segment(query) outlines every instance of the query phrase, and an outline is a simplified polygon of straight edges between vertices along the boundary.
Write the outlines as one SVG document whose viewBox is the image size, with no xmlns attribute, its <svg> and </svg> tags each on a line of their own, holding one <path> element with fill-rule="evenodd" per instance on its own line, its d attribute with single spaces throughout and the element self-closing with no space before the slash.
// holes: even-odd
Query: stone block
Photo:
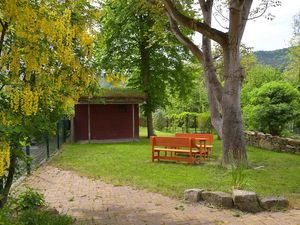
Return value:
<svg viewBox="0 0 300 225">
<path fill-rule="evenodd" d="M 260 203 L 263 208 L 267 210 L 277 210 L 284 209 L 288 208 L 289 204 L 288 200 L 284 197 L 280 196 L 281 197 L 266 197 L 260 198 Z"/>
<path fill-rule="evenodd" d="M 255 213 L 261 211 L 263 211 L 262 210 L 259 204 L 256 193 L 254 192 L 247 191 L 234 189 L 232 193 L 232 195 L 233 201 L 235 206 L 242 211 L 247 212 Z"/>
<path fill-rule="evenodd" d="M 202 198 L 208 203 L 218 207 L 225 208 L 232 208 L 233 206 L 233 201 L 231 195 L 227 193 L 216 191 L 217 192 L 205 191 L 203 192 L 202 193 Z"/>
<path fill-rule="evenodd" d="M 184 200 L 190 202 L 197 202 L 201 200 L 203 200 L 201 194 L 204 190 L 205 189 L 188 189 L 184 191 Z"/>
</svg>

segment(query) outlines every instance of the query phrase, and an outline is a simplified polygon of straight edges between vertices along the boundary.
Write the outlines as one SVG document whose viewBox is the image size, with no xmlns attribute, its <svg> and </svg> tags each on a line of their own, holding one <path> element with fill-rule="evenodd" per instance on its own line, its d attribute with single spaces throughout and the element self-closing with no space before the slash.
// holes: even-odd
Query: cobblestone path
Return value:
<svg viewBox="0 0 300 225">
<path fill-rule="evenodd" d="M 44 194 L 47 202 L 61 213 L 67 214 L 76 218 L 78 222 L 83 224 L 116 225 L 195 225 L 203 224 L 212 225 L 230 224 L 245 225 L 267 224 L 274 225 L 300 225 L 300 210 L 290 210 L 286 212 L 278 212 L 274 213 L 266 212 L 255 214 L 249 214 L 238 212 L 240 211 L 215 209 L 199 204 L 186 204 L 178 200 L 172 199 L 163 195 L 135 189 L 127 186 L 115 186 L 95 180 L 80 176 L 73 172 L 69 171 L 65 171 L 52 166 L 47 165 L 40 168 L 36 171 L 24 183 Z"/>
</svg>

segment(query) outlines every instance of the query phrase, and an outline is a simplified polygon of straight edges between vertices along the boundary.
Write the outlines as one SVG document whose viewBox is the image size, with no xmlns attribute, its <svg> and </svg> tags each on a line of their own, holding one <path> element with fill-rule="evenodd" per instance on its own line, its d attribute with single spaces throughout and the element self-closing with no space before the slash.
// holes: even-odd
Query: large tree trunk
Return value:
<svg viewBox="0 0 300 225">
<path fill-rule="evenodd" d="M 240 100 L 240 93 L 244 76 L 244 71 L 240 64 L 239 46 L 237 47 L 235 46 L 224 50 L 224 70 L 225 68 L 224 75 L 225 81 L 224 85 L 224 89 L 222 105 L 222 116 L 223 120 L 222 127 L 222 135 L 223 139 L 222 146 L 222 163 L 226 165 L 226 164 L 231 163 L 237 164 L 242 163 L 247 167 L 247 156 L 245 147 L 242 116 Z"/>
<path fill-rule="evenodd" d="M 140 65 L 141 75 L 143 79 L 143 86 L 144 90 L 147 100 L 146 99 L 145 113 L 147 120 L 147 136 L 149 137 L 154 135 L 153 124 L 152 112 L 151 99 L 149 83 L 150 73 L 150 52 L 148 47 L 148 43 L 147 39 L 143 35 L 140 45 L 140 51 L 141 63 Z"/>
</svg>

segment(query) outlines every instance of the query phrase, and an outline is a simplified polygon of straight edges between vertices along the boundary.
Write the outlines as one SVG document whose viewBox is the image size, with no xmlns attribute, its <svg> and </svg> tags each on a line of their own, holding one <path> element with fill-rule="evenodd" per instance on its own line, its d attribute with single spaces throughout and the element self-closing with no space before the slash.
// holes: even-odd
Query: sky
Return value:
<svg viewBox="0 0 300 225">
<path fill-rule="evenodd" d="M 289 42 L 293 35 L 293 30 L 292 26 L 293 20 L 293 16 L 299 12 L 300 12 L 300 0 L 282 0 L 282 5 L 278 7 L 270 9 L 270 13 L 271 13 L 276 17 L 271 21 L 266 19 L 262 17 L 257 19 L 254 21 L 248 21 L 244 35 L 242 41 L 244 43 L 249 47 L 254 47 L 254 50 L 272 50 L 289 47 Z"/>
<path fill-rule="evenodd" d="M 275 16 L 274 20 L 268 20 L 264 17 L 261 17 L 255 20 L 248 20 L 242 41 L 248 47 L 253 47 L 253 51 L 264 50 L 274 50 L 289 47 L 289 42 L 293 35 L 293 29 L 292 24 L 294 15 L 300 12 L 300 0 L 281 0 L 282 5 L 274 8 L 270 8 L 267 12 Z M 195 43 L 199 44 L 201 41 L 201 35 L 197 34 L 194 39 Z M 212 26 L 218 29 L 223 29 L 215 21 Z M 253 6 L 260 1 L 258 0 L 254 0 Z M 222 24 L 225 26 L 227 24 Z"/>
</svg>

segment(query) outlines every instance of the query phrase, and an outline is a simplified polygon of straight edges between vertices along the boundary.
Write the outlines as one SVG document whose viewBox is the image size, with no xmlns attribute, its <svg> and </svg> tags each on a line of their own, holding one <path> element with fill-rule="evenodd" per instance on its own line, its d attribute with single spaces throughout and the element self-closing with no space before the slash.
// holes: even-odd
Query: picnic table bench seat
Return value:
<svg viewBox="0 0 300 225">
<path fill-rule="evenodd" d="M 152 163 L 156 158 L 159 162 L 160 160 L 177 161 L 181 161 L 189 163 L 193 163 L 201 156 L 201 152 L 199 150 L 195 145 L 195 140 L 194 138 L 186 137 L 161 137 L 151 136 L 150 140 L 152 148 Z"/>
</svg>

